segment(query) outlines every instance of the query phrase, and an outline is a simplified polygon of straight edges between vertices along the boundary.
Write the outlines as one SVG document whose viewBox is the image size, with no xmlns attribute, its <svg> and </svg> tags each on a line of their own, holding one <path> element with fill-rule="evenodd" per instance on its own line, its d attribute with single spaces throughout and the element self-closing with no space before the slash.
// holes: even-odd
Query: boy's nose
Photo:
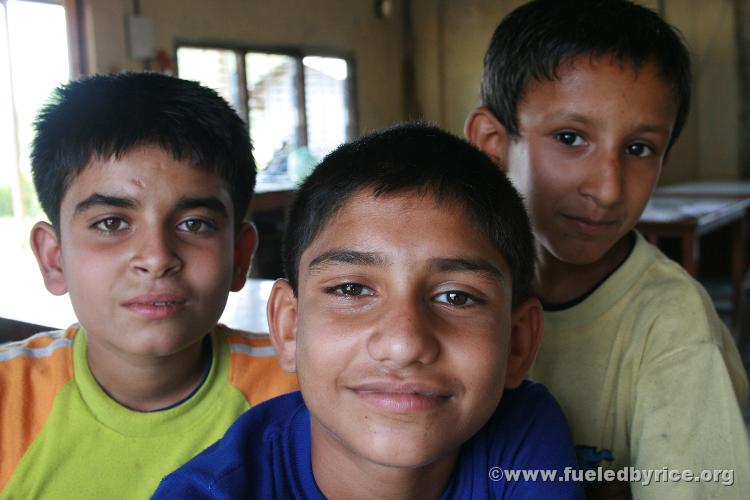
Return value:
<svg viewBox="0 0 750 500">
<path fill-rule="evenodd" d="M 435 335 L 434 327 L 430 325 L 427 308 L 420 303 L 403 305 L 389 314 L 383 315 L 377 325 L 375 333 L 371 336 L 368 342 L 368 350 L 371 357 L 380 362 L 388 364 L 390 368 L 404 368 L 416 363 L 426 365 L 432 363 L 438 356 L 440 349 L 440 344 Z"/>
<path fill-rule="evenodd" d="M 131 267 L 135 272 L 148 275 L 157 278 L 172 274 L 180 270 L 183 265 L 182 261 L 174 249 L 172 240 L 169 235 L 162 231 L 151 231 L 143 235 L 138 242 L 133 256 L 131 260 Z"/>
<path fill-rule="evenodd" d="M 600 207 L 609 207 L 615 205 L 622 199 L 624 188 L 624 182 L 622 158 L 620 153 L 612 151 L 602 155 L 593 162 L 591 166 L 586 172 L 586 177 L 581 185 L 581 191 L 582 195 L 591 199 Z"/>
</svg>

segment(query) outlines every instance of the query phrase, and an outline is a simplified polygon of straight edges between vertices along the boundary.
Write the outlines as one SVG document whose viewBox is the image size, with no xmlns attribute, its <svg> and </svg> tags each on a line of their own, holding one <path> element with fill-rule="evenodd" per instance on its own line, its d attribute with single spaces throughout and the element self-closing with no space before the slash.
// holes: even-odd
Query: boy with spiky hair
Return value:
<svg viewBox="0 0 750 500">
<path fill-rule="evenodd" d="M 691 78 L 689 55 L 678 34 L 654 12 L 626 0 L 539 0 L 524 4 L 505 18 L 496 29 L 485 56 L 481 91 L 482 103 L 466 120 L 465 135 L 507 173 L 525 200 L 536 239 L 537 269 L 533 286 L 544 304 L 546 336 L 530 376 L 547 384 L 569 418 L 582 469 L 594 467 L 690 470 L 696 477 L 704 470 L 734 470 L 736 481 L 732 487 L 713 481 L 660 482 L 606 485 L 638 498 L 748 498 L 750 471 L 750 446 L 741 413 L 747 403 L 747 379 L 735 345 L 702 287 L 633 229 L 643 210 L 685 122 L 690 104 Z"/>
<path fill-rule="evenodd" d="M 256 242 L 254 226 L 243 221 L 254 188 L 255 170 L 248 134 L 238 115 L 213 91 L 194 82 L 153 74 L 124 74 L 89 78 L 59 87 L 37 119 L 32 155 L 33 178 L 41 203 L 51 222 L 36 223 L 30 240 L 48 291 L 58 295 L 68 292 L 79 323 L 63 331 L 39 334 L 21 342 L 0 346 L 0 492 L 1 498 L 148 498 L 161 477 L 215 441 L 247 407 L 296 387 L 296 380 L 279 369 L 268 339 L 216 325 L 231 291 L 241 290 Z"/>
<path fill-rule="evenodd" d="M 485 156 L 464 141 L 433 127 L 407 125 L 377 132 L 341 147 L 326 157 L 303 184 L 288 218 L 283 254 L 287 279 L 276 281 L 267 307 L 271 334 L 283 367 L 298 374 L 301 392 L 276 398 L 245 413 L 220 441 L 163 481 L 154 498 L 359 498 L 378 499 L 575 498 L 580 493 L 576 482 L 510 479 L 502 471 L 547 470 L 561 478 L 565 467 L 575 462 L 560 408 L 542 385 L 522 380 L 536 352 L 542 329 L 540 305 L 528 290 L 533 271 L 533 241 L 523 204 L 506 177 Z"/>
</svg>

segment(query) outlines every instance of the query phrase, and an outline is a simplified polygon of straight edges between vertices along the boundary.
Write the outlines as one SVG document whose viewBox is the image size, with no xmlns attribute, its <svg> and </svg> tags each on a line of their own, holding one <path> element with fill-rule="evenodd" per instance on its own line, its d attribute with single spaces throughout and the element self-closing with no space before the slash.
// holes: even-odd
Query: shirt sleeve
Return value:
<svg viewBox="0 0 750 500">
<path fill-rule="evenodd" d="M 214 496 L 207 483 L 192 476 L 193 475 L 183 473 L 179 470 L 163 478 L 151 499 L 164 499 L 187 498 L 198 500 L 205 499 L 222 498 L 219 496 Z"/>
<path fill-rule="evenodd" d="M 702 342 L 700 329 L 711 327 L 703 318 L 683 322 L 674 317 L 667 325 L 657 323 L 652 336 L 660 337 L 659 343 L 670 342 L 671 348 L 663 349 L 658 356 L 644 360 L 635 388 L 631 422 L 631 463 L 641 476 L 640 481 L 630 482 L 634 499 L 699 499 L 708 498 L 741 499 L 750 498 L 750 443 L 738 400 L 736 385 L 721 344 L 707 334 Z"/>
</svg>

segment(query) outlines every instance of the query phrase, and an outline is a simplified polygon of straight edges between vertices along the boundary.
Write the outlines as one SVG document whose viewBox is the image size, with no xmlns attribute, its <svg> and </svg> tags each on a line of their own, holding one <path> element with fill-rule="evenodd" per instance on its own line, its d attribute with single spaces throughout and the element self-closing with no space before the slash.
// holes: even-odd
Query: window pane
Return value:
<svg viewBox="0 0 750 500">
<path fill-rule="evenodd" d="M 303 62 L 305 74 L 305 99 L 308 139 L 308 147 L 313 156 L 319 160 L 333 149 L 347 140 L 348 122 L 349 118 L 347 85 L 348 71 L 347 63 L 344 59 L 325 57 L 310 57 L 303 58 Z"/>
<path fill-rule="evenodd" d="M 10 140 L 17 141 L 17 158 L 11 163 L 5 164 L 10 171 L 4 172 L 4 176 L 15 176 L 23 199 L 22 206 L 27 215 L 35 217 L 38 213 L 35 196 L 30 181 L 30 145 L 33 138 L 33 121 L 38 111 L 55 87 L 67 81 L 70 73 L 65 12 L 63 6 L 17 0 L 7 2 L 8 46 L 7 56 L 11 64 L 2 69 L 10 68 L 11 79 L 5 82 L 12 81 L 12 101 L 15 105 L 14 135 L 3 137 L 3 142 Z M 17 168 L 17 173 L 13 172 L 13 167 Z"/>
<path fill-rule="evenodd" d="M 13 211 L 13 201 L 11 195 L 12 186 L 16 183 L 17 173 L 16 165 L 17 161 L 15 129 L 13 110 L 12 93 L 9 53 L 7 41 L 6 18 L 5 4 L 0 4 L 0 164 L 3 168 L 0 168 L 0 217 L 12 215 Z"/>
<path fill-rule="evenodd" d="M 249 124 L 256 162 L 260 170 L 266 169 L 265 175 L 285 175 L 287 171 L 287 158 L 298 147 L 297 130 L 299 125 L 296 86 L 296 66 L 294 58 L 283 55 L 259 53 L 248 53 L 245 60 L 248 91 Z"/>
<path fill-rule="evenodd" d="M 39 208 L 31 179 L 29 153 L 33 132 L 32 124 L 39 110 L 55 87 L 67 81 L 70 74 L 65 10 L 62 6 L 49 3 L 9 0 L 0 7 L 0 232 L 3 236 L 0 246 L 0 272 L 6 285 L 0 288 L 0 303 L 9 311 L 30 310 L 32 315 L 40 307 L 35 302 L 21 299 L 46 294 L 38 268 L 28 243 L 30 229 L 34 221 L 45 217 Z"/>
<path fill-rule="evenodd" d="M 237 79 L 237 61 L 234 51 L 219 49 L 207 49 L 188 47 L 180 47 L 177 51 L 178 74 L 181 78 L 196 81 L 215 90 L 239 112 L 241 111 L 240 96 Z"/>
</svg>

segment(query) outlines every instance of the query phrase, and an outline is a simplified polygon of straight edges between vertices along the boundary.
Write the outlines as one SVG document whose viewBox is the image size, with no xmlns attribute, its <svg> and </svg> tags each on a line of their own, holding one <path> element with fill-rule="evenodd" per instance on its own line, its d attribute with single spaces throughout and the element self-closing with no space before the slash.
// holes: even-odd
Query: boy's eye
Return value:
<svg viewBox="0 0 750 500">
<path fill-rule="evenodd" d="M 363 285 L 355 283 L 344 283 L 336 286 L 327 288 L 326 293 L 337 295 L 344 297 L 354 297 L 364 295 L 374 295 L 374 291 Z"/>
<path fill-rule="evenodd" d="M 654 154 L 654 150 L 649 146 L 645 144 L 641 143 L 634 143 L 627 146 L 627 153 L 634 156 L 643 157 L 649 156 Z"/>
<path fill-rule="evenodd" d="M 571 146 L 580 146 L 584 144 L 584 138 L 575 132 L 566 131 L 564 132 L 560 132 L 556 134 L 556 139 L 560 142 L 566 145 Z"/>
<path fill-rule="evenodd" d="M 103 232 L 108 232 L 108 233 L 120 231 L 128 228 L 129 226 L 127 222 L 121 218 L 117 217 L 108 217 L 95 223 L 94 226 L 97 229 Z"/>
<path fill-rule="evenodd" d="M 199 219 L 188 219 L 179 223 L 177 227 L 181 230 L 186 232 L 195 233 L 204 233 L 214 229 L 216 227 L 206 221 Z"/>
<path fill-rule="evenodd" d="M 435 296 L 435 302 L 444 303 L 455 306 L 466 306 L 479 304 L 483 302 L 472 295 L 459 291 L 446 291 Z"/>
</svg>

